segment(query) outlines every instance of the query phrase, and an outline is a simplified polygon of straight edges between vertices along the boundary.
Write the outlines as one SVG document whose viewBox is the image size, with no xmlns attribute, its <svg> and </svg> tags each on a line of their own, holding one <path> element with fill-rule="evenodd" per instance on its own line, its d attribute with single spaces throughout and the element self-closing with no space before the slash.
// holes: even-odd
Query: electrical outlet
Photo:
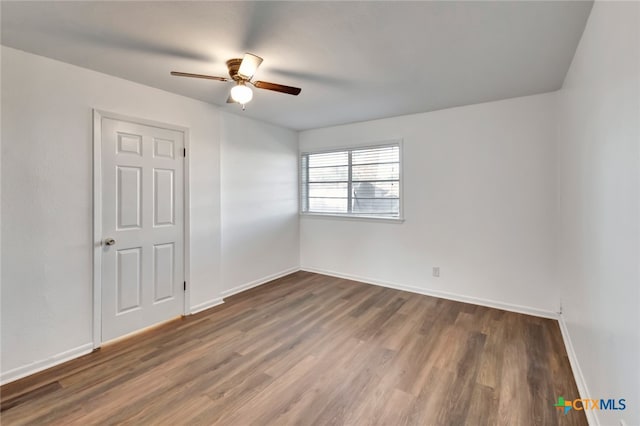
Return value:
<svg viewBox="0 0 640 426">
<path fill-rule="evenodd" d="M 440 275 L 440 268 L 438 267 L 433 267 L 433 276 L 435 277 L 439 277 Z"/>
</svg>

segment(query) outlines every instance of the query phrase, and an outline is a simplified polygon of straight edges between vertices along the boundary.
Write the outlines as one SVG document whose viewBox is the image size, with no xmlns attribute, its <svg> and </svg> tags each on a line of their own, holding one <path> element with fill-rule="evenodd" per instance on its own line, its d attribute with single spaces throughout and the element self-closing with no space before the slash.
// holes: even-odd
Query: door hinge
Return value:
<svg viewBox="0 0 640 426">
<path fill-rule="evenodd" d="M 183 148 L 183 157 L 186 157 L 186 148 Z"/>
<path fill-rule="evenodd" d="M 183 291 L 186 291 L 186 281 L 184 281 L 183 286 Z"/>
</svg>

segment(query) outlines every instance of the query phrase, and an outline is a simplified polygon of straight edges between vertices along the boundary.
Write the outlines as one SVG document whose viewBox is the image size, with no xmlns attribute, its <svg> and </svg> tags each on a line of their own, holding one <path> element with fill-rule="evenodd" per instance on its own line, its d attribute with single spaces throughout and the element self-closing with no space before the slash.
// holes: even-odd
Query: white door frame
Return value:
<svg viewBox="0 0 640 426">
<path fill-rule="evenodd" d="M 183 133 L 185 150 L 189 154 L 189 129 L 185 127 L 119 114 L 93 108 L 93 245 L 93 349 L 99 348 L 102 343 L 102 282 L 101 278 L 102 262 L 102 243 L 103 237 L 102 224 L 102 119 L 106 118 L 177 131 Z M 190 220 L 189 209 L 190 203 L 189 178 L 190 154 L 184 158 L 183 178 L 184 190 L 184 281 L 190 283 L 190 243 Z M 190 311 L 189 301 L 190 285 L 187 285 L 184 295 L 183 315 L 188 315 Z"/>
</svg>

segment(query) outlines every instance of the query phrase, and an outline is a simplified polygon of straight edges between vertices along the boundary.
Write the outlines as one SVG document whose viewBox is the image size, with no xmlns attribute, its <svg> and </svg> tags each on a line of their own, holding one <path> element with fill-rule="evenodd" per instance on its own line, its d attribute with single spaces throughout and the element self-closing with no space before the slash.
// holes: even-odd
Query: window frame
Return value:
<svg viewBox="0 0 640 426">
<path fill-rule="evenodd" d="M 325 149 L 313 149 L 300 151 L 298 157 L 298 177 L 299 183 L 298 187 L 299 215 L 303 217 L 318 218 L 327 218 L 366 221 L 372 221 L 393 222 L 400 223 L 404 222 L 404 203 L 403 150 L 403 139 L 392 139 L 373 143 L 353 144 Z M 304 212 L 304 205 L 309 201 L 303 199 L 303 194 L 302 187 L 304 183 L 302 166 L 303 164 L 303 156 L 307 155 L 322 154 L 347 151 L 350 158 L 353 151 L 380 148 L 389 146 L 398 146 L 399 150 L 399 177 L 398 181 L 399 207 L 398 216 L 386 216 L 346 213 L 338 213 Z M 352 165 L 349 169 L 348 183 L 349 199 L 351 201 L 352 175 Z"/>
</svg>

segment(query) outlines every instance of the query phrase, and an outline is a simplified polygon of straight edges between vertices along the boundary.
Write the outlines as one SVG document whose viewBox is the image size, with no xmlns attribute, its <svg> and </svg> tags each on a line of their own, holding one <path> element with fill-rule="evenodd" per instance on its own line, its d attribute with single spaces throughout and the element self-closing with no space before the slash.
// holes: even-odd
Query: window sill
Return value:
<svg viewBox="0 0 640 426">
<path fill-rule="evenodd" d="M 334 220 L 349 220 L 360 221 L 381 222 L 394 223 L 399 224 L 404 222 L 404 218 L 400 217 L 389 217 L 367 216 L 348 215 L 334 214 L 308 213 L 300 213 L 301 218 L 329 219 Z"/>
</svg>

